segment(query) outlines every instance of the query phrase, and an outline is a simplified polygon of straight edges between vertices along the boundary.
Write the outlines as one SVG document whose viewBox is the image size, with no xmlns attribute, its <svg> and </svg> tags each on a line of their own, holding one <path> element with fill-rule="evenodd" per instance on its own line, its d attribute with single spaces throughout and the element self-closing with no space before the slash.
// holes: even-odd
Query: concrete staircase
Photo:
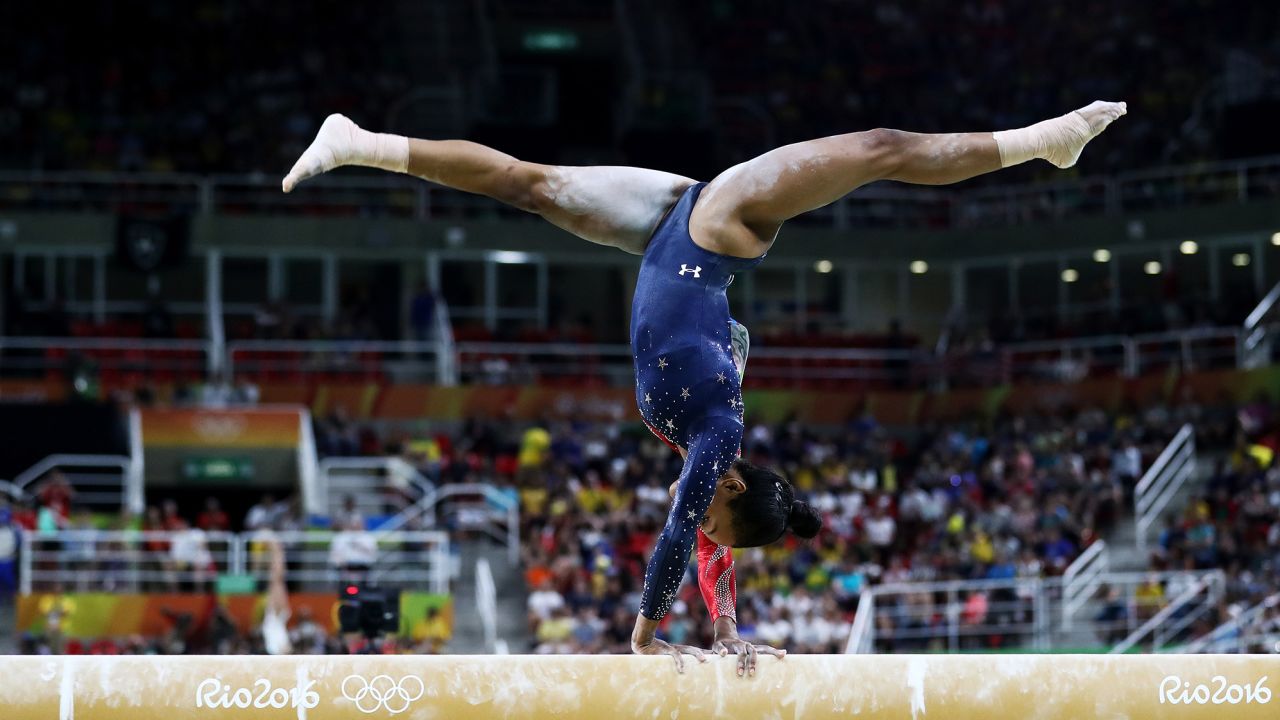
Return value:
<svg viewBox="0 0 1280 720">
<path fill-rule="evenodd" d="M 1140 573 L 1148 570 L 1148 553 L 1138 549 L 1136 534 L 1136 522 L 1130 510 L 1103 538 L 1107 544 L 1110 573 Z M 1103 609 L 1105 602 L 1100 598 L 1094 598 L 1085 604 L 1075 615 L 1077 620 L 1072 630 L 1054 633 L 1054 646 L 1059 647 L 1086 647 L 1103 644 L 1103 639 L 1095 634 L 1089 619 L 1094 617 Z M 1216 463 L 1216 456 L 1198 456 L 1194 471 L 1165 508 L 1164 514 L 1180 514 L 1191 500 L 1200 492 L 1211 475 Z M 1161 523 L 1149 530 L 1147 541 L 1149 549 L 1157 542 Z"/>
<path fill-rule="evenodd" d="M 1138 572 L 1147 569 L 1147 556 L 1137 548 L 1136 521 L 1132 515 L 1127 515 L 1105 536 L 1110 552 L 1111 569 L 1117 572 Z M 1164 510 L 1163 515 L 1175 514 L 1180 515 L 1192 499 L 1199 494 L 1210 477 L 1217 462 L 1216 456 L 1199 455 L 1197 459 L 1195 469 Z M 1157 541 L 1163 524 L 1158 523 L 1148 531 L 1147 543 L 1149 547 Z"/>
<path fill-rule="evenodd" d="M 484 632 L 476 597 L 476 563 L 482 557 L 489 562 L 496 592 L 496 618 L 497 638 L 505 642 L 512 653 L 526 652 L 531 643 L 526 621 L 526 588 L 520 568 L 509 563 L 506 549 L 484 539 L 469 539 L 460 541 L 460 574 L 454 590 L 454 632 L 446 651 L 452 654 L 488 654 L 493 650 L 486 646 Z"/>
</svg>

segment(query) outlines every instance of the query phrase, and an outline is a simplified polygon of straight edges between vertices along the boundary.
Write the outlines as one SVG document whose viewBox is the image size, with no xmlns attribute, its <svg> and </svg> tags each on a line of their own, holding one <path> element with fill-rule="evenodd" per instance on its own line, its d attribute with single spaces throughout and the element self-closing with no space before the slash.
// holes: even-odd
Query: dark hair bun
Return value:
<svg viewBox="0 0 1280 720">
<path fill-rule="evenodd" d="M 792 503 L 787 522 L 790 529 L 797 536 L 805 539 L 816 537 L 823 524 L 822 519 L 818 512 L 807 502 L 801 500 L 797 500 Z"/>
</svg>

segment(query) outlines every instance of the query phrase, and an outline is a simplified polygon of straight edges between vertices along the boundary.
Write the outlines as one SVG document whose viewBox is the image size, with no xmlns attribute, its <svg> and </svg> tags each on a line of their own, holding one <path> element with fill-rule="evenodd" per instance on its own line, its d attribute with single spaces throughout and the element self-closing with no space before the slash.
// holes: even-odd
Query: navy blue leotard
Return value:
<svg viewBox="0 0 1280 720">
<path fill-rule="evenodd" d="M 705 182 L 690 186 L 655 230 L 645 250 L 633 300 L 631 342 L 635 358 L 637 402 L 644 421 L 668 443 L 688 450 L 671 510 L 647 567 L 640 613 L 652 620 L 661 620 L 672 606 L 685 572 L 698 529 L 715 492 L 716 482 L 739 456 L 743 435 L 743 405 L 739 378 L 732 357 L 729 328 L 731 320 L 725 292 L 735 273 L 755 267 L 764 258 L 746 259 L 721 255 L 696 246 L 689 233 L 689 218 Z"/>
</svg>

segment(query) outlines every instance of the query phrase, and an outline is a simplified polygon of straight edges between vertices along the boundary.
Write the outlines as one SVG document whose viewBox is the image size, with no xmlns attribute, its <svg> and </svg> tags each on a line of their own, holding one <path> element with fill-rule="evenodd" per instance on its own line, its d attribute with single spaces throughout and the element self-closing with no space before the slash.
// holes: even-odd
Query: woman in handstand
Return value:
<svg viewBox="0 0 1280 720">
<path fill-rule="evenodd" d="M 659 171 L 629 167 L 566 167 L 525 162 L 482 145 L 460 140 L 431 141 L 367 132 L 342 115 L 330 115 L 282 183 L 286 193 L 305 179 L 347 164 L 405 173 L 449 187 L 483 195 L 535 214 L 584 239 L 643 256 L 633 301 L 631 333 L 639 411 L 651 430 L 685 457 L 681 476 L 672 487 L 672 508 L 648 563 L 641 604 L 632 637 L 633 651 L 643 654 L 671 654 L 680 670 L 686 653 L 705 660 L 702 649 L 668 644 L 655 631 L 675 600 L 696 539 L 699 545 L 699 584 L 715 624 L 715 652 L 738 654 L 740 675 L 753 673 L 757 651 L 782 656 L 785 651 L 742 642 L 736 632 L 732 547 L 756 547 L 776 542 L 789 529 L 800 537 L 813 537 L 821 527 L 820 518 L 781 475 L 738 459 L 743 435 L 741 377 L 747 354 L 747 333 L 730 318 L 725 290 L 735 274 L 760 264 L 784 221 L 837 200 L 862 185 L 879 179 L 933 185 L 953 183 L 1038 158 L 1062 168 L 1073 166 L 1085 145 L 1125 112 L 1125 104 L 1099 101 L 1073 112 L 1023 128 L 992 133 L 920 134 L 880 128 L 786 145 L 726 170 L 707 183 Z"/>
</svg>

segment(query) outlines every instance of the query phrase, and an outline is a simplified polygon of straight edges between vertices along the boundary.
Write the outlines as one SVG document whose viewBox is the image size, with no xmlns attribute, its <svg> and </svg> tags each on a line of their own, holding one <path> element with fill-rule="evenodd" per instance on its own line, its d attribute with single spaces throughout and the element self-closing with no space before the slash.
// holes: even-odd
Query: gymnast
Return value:
<svg viewBox="0 0 1280 720">
<path fill-rule="evenodd" d="M 330 115 L 283 181 L 285 193 L 306 179 L 347 164 L 408 174 L 452 188 L 486 196 L 540 216 L 583 239 L 643 256 L 633 301 L 630 333 L 639 410 L 650 429 L 684 457 L 683 470 L 671 490 L 673 503 L 647 567 L 642 599 L 631 640 L 635 653 L 671 655 L 682 672 L 684 654 L 706 660 L 701 648 L 669 644 L 655 634 L 675 599 L 696 540 L 699 586 L 714 622 L 714 653 L 738 655 L 738 675 L 753 675 L 758 652 L 783 657 L 786 651 L 742 641 L 737 633 L 732 548 L 770 545 L 789 531 L 808 539 L 819 531 L 822 520 L 781 475 L 739 459 L 744 430 L 741 380 L 749 344 L 747 330 L 730 319 L 726 291 L 735 274 L 753 268 L 764 259 L 785 220 L 836 201 L 865 183 L 882 180 L 932 185 L 950 184 L 1039 158 L 1063 169 L 1074 165 L 1086 144 L 1127 111 L 1124 103 L 1097 101 L 1078 110 L 1022 128 L 995 132 L 924 134 L 879 128 L 786 145 L 727 169 L 707 183 L 659 171 L 630 167 L 568 167 L 525 162 L 485 146 L 458 140 L 432 141 L 366 131 L 342 115 Z"/>
</svg>

